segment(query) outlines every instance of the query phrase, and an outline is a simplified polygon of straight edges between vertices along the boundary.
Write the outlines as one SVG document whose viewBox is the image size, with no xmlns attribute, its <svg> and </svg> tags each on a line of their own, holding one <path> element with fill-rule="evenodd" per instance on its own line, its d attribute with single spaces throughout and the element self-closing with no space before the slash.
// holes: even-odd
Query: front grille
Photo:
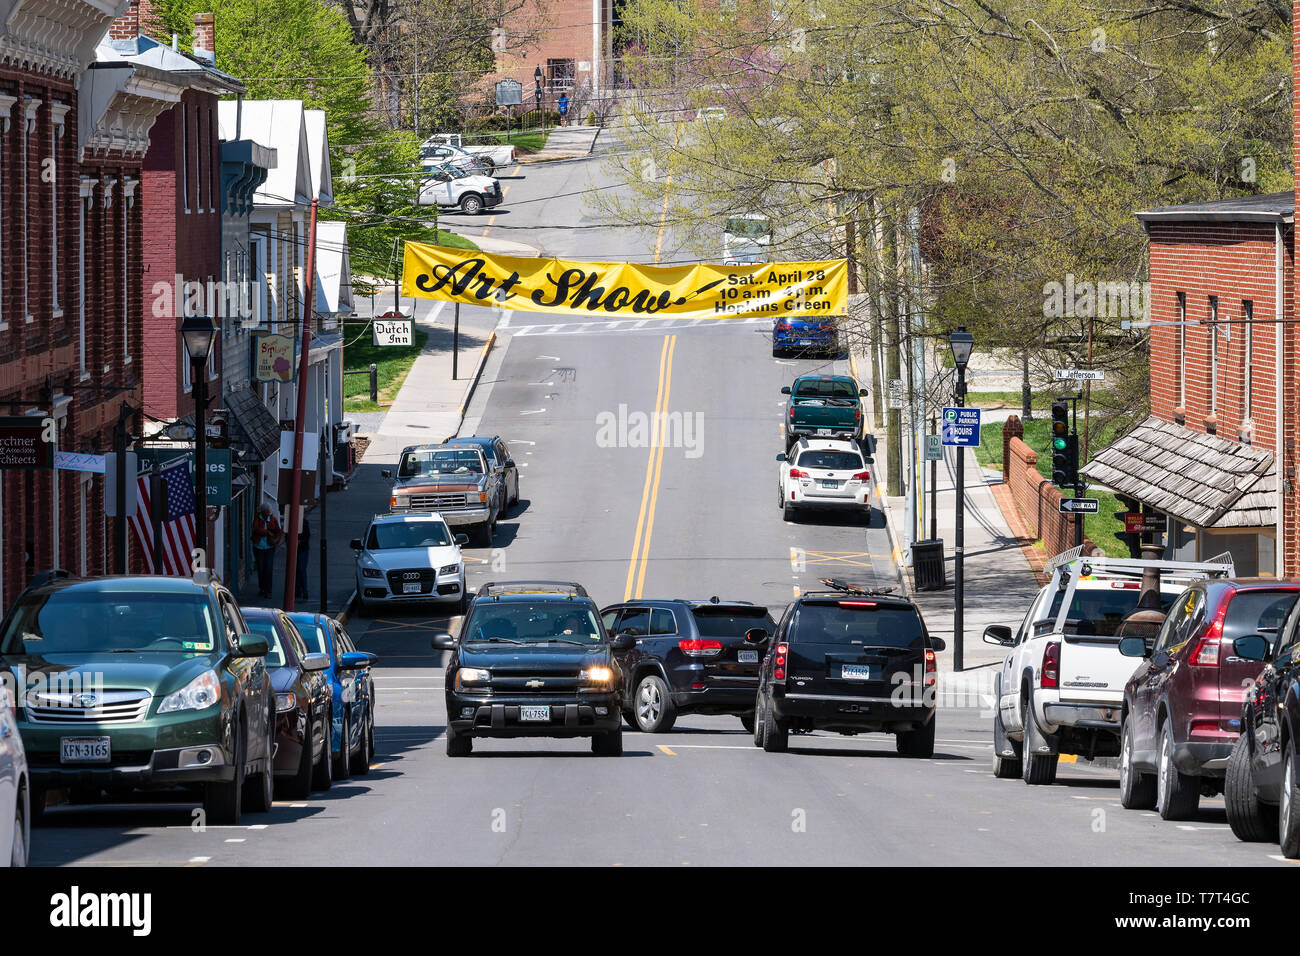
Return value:
<svg viewBox="0 0 1300 956">
<path fill-rule="evenodd" d="M 493 671 L 491 684 L 494 694 L 503 695 L 546 695 L 550 696 L 573 694 L 582 686 L 578 672 L 570 670 L 565 672 L 514 674 Z"/>
<path fill-rule="evenodd" d="M 405 584 L 417 582 L 421 585 L 419 593 L 428 593 L 432 590 L 436 577 L 436 572 L 431 569 L 399 569 L 388 572 L 387 577 L 390 588 L 393 594 L 414 593 L 405 591 Z"/>
<path fill-rule="evenodd" d="M 411 495 L 411 506 L 413 510 L 421 510 L 425 509 L 434 510 L 447 507 L 464 507 L 468 501 L 465 493 L 442 493 L 440 494 Z"/>
<path fill-rule="evenodd" d="M 27 699 L 25 706 L 28 719 L 34 723 L 57 724 L 124 723 L 142 720 L 147 713 L 152 695 L 143 689 L 86 693 L 64 693 L 36 692 Z"/>
</svg>

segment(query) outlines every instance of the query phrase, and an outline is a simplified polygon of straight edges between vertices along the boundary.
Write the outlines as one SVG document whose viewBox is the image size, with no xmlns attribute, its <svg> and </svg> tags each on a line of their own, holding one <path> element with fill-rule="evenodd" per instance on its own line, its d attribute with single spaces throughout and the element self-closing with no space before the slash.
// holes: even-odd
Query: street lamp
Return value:
<svg viewBox="0 0 1300 956">
<path fill-rule="evenodd" d="M 542 87 L 543 81 L 543 73 L 539 64 L 534 70 L 536 108 L 541 112 L 543 105 L 543 91 Z M 545 118 L 543 115 L 543 130 L 546 129 Z"/>
<path fill-rule="evenodd" d="M 955 565 L 954 650 L 953 666 L 955 673 L 963 670 L 964 600 L 963 556 L 964 540 L 964 469 L 965 449 L 958 446 L 956 457 Z M 950 334 L 949 342 L 957 374 L 955 400 L 957 407 L 963 407 L 966 393 L 965 371 L 973 349 L 974 339 L 963 325 Z"/>
<path fill-rule="evenodd" d="M 180 333 L 191 364 L 191 378 L 195 409 L 196 525 L 196 542 L 203 568 L 208 567 L 207 544 L 207 511 L 206 426 L 207 384 L 206 369 L 217 329 L 210 316 L 186 316 L 181 323 Z"/>
</svg>

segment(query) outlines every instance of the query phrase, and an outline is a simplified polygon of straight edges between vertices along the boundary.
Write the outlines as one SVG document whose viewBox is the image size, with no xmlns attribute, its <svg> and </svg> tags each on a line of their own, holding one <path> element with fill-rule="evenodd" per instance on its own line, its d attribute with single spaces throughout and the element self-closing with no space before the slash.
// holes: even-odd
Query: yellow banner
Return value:
<svg viewBox="0 0 1300 956">
<path fill-rule="evenodd" d="M 844 259 L 729 266 L 710 264 L 671 267 L 508 256 L 461 250 L 407 241 L 405 247 L 401 295 L 537 313 L 598 315 L 625 319 L 661 315 L 683 318 L 720 318 L 757 315 L 806 319 L 847 314 L 847 265 Z"/>
</svg>

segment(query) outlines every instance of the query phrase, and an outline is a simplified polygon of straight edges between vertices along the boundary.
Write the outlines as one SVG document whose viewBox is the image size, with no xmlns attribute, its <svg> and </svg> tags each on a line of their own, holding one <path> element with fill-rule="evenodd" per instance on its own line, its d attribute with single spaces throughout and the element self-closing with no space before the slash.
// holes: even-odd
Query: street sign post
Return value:
<svg viewBox="0 0 1300 956">
<path fill-rule="evenodd" d="M 936 434 L 926 435 L 925 461 L 935 461 L 942 460 L 943 456 L 941 435 Z"/>
<path fill-rule="evenodd" d="M 512 79 L 505 79 L 495 84 L 496 98 L 496 106 L 501 107 L 522 105 L 522 83 Z"/>
<path fill-rule="evenodd" d="M 888 407 L 891 409 L 903 409 L 905 405 L 904 382 L 900 379 L 891 379 L 888 385 Z"/>
<path fill-rule="evenodd" d="M 1104 381 L 1104 372 L 1099 370 L 1069 369 L 1053 369 L 1053 381 L 1077 381 L 1081 382 L 1090 381 Z"/>
<path fill-rule="evenodd" d="M 1058 503 L 1058 511 L 1063 514 L 1099 514 L 1099 499 L 1093 498 L 1062 498 Z"/>
<path fill-rule="evenodd" d="M 980 412 L 979 408 L 955 407 L 945 407 L 942 414 L 941 445 L 963 447 L 978 447 L 980 443 Z"/>
</svg>

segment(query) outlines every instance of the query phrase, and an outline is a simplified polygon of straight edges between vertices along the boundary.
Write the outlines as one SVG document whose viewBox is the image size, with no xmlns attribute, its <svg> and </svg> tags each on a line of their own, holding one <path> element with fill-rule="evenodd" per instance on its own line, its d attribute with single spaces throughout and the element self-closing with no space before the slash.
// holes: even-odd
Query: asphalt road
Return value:
<svg viewBox="0 0 1300 956">
<path fill-rule="evenodd" d="M 477 741 L 471 758 L 445 757 L 441 659 L 428 640 L 448 619 L 414 613 L 348 623 L 360 647 L 380 653 L 375 764 L 370 774 L 227 828 L 193 829 L 190 803 L 58 809 L 33 837 L 34 864 L 139 865 L 433 864 L 780 865 L 1198 865 L 1274 863 L 1277 847 L 1239 843 L 1227 829 L 1221 799 L 1205 800 L 1198 820 L 1180 826 L 1119 807 L 1116 773 L 1080 764 L 1063 764 L 1057 785 L 1040 788 L 991 778 L 990 720 L 979 703 L 941 709 L 933 760 L 898 758 L 890 737 L 794 736 L 789 754 L 764 754 L 734 718 L 682 716 L 668 735 L 625 734 L 622 759 L 596 758 L 585 741 Z M 781 451 L 779 387 L 817 361 L 774 361 L 762 325 L 739 322 L 543 323 L 514 316 L 504 329 L 468 417 L 467 429 L 508 438 L 523 469 L 520 504 L 500 526 L 494 549 L 468 550 L 471 585 L 494 579 L 542 577 L 581 581 L 602 606 L 630 595 L 751 600 L 780 610 L 796 592 L 832 575 L 882 587 L 898 580 L 883 523 L 828 518 L 786 524 L 776 506 L 776 454 Z M 546 221 L 550 229 L 511 234 L 554 255 L 620 257 L 639 242 L 640 259 L 659 237 L 608 229 L 600 237 L 556 227 L 581 220 L 582 210 L 555 197 L 569 184 L 601 182 L 598 161 L 525 171 L 507 196 L 511 222 Z M 662 450 L 635 442 L 635 417 L 659 410 L 678 417 Z M 619 441 L 619 416 L 630 426 Z"/>
</svg>

